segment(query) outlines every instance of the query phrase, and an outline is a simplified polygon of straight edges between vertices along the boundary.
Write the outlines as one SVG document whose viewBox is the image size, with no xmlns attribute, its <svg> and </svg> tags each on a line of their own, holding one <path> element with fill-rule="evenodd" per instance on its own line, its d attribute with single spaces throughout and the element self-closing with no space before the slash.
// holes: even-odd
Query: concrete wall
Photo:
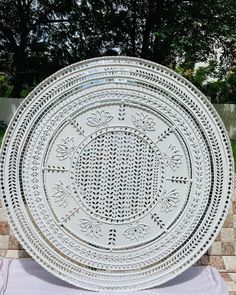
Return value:
<svg viewBox="0 0 236 295">
<path fill-rule="evenodd" d="M 7 125 L 9 123 L 13 115 L 17 109 L 19 105 L 22 101 L 24 99 L 12 98 L 2 98 L 1 96 L 0 101 L 0 121 L 4 121 Z"/>
<path fill-rule="evenodd" d="M 235 139 L 236 139 L 236 104 L 214 104 L 215 109 L 216 109 L 223 121 L 228 132 L 230 138 Z"/>
</svg>

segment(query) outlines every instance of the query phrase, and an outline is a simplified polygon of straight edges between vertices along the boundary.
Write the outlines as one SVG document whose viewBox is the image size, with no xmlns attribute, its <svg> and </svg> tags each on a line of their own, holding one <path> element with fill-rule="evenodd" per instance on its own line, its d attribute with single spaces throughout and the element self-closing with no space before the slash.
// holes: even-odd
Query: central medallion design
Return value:
<svg viewBox="0 0 236 295">
<path fill-rule="evenodd" d="M 160 159 L 160 155 L 154 143 L 145 135 L 138 131 L 132 131 L 127 128 L 111 128 L 111 130 L 97 134 L 77 150 L 71 169 L 71 173 L 73 181 L 73 185 L 77 193 L 77 197 L 87 212 L 94 217 L 113 222 L 124 222 L 132 217 L 135 219 L 140 217 L 147 213 L 149 208 L 159 199 L 158 194 L 161 170 Z"/>
</svg>

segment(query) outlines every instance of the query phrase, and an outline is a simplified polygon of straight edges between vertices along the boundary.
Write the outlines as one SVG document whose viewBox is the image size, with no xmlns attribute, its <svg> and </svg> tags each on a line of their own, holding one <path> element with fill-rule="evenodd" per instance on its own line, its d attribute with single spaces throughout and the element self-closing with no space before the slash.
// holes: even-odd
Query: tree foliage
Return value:
<svg viewBox="0 0 236 295">
<path fill-rule="evenodd" d="M 218 75 L 221 81 L 231 67 L 235 56 L 236 31 L 236 0 L 200 0 L 196 1 L 164 0 L 144 0 L 140 1 L 130 0 L 125 1 L 115 0 L 69 0 L 65 1 L 59 0 L 1 0 L 0 5 L 0 70 L 10 76 L 13 87 L 11 95 L 18 97 L 26 87 L 31 87 L 50 74 L 67 65 L 80 60 L 97 56 L 118 54 L 141 57 L 166 65 L 175 69 L 181 66 L 192 70 L 196 62 L 205 61 L 216 58 L 216 48 L 221 48 L 222 53 L 219 65 Z"/>
<path fill-rule="evenodd" d="M 189 80 L 196 86 L 214 103 L 236 103 L 236 74 L 233 70 L 229 72 L 222 77 L 222 74 L 219 75 L 218 63 L 214 60 L 210 60 L 208 65 L 203 67 L 203 66 L 199 67 L 195 70 L 186 66 L 178 67 L 174 70 Z"/>
</svg>

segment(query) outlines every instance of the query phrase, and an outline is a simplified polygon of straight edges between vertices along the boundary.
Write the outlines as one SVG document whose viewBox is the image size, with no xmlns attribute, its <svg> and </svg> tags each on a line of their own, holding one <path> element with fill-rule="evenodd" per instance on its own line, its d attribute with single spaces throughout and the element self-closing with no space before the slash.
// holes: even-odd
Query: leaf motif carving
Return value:
<svg viewBox="0 0 236 295">
<path fill-rule="evenodd" d="M 64 138 L 66 139 L 62 139 L 62 143 L 58 144 L 57 143 L 56 156 L 59 160 L 64 160 L 72 157 L 75 150 L 74 139 L 69 137 Z"/>
<path fill-rule="evenodd" d="M 177 203 L 179 200 L 179 192 L 175 189 L 173 189 L 168 192 L 166 190 L 164 191 L 162 196 L 160 200 L 161 202 L 161 211 L 164 212 L 168 213 L 168 212 L 173 210 L 174 207 L 177 207 Z"/>
<path fill-rule="evenodd" d="M 165 163 L 167 167 L 170 166 L 172 170 L 176 170 L 177 167 L 178 169 L 181 163 L 182 165 L 182 161 L 181 159 L 183 156 L 180 152 L 174 145 L 170 144 L 166 153 L 164 153 L 164 157 Z"/>
<path fill-rule="evenodd" d="M 87 125 L 92 126 L 90 127 L 95 127 L 97 128 L 107 126 L 110 121 L 114 118 L 109 112 L 105 112 L 104 110 L 100 111 L 95 112 L 97 113 L 92 113 L 92 115 L 91 116 L 87 118 Z"/>
<path fill-rule="evenodd" d="M 153 131 L 155 130 L 154 125 L 156 124 L 153 120 L 153 118 L 149 117 L 147 116 L 149 115 L 145 115 L 142 113 L 135 113 L 137 114 L 132 116 L 132 121 L 134 125 L 137 129 L 140 129 L 145 132 L 148 131 Z"/>
<path fill-rule="evenodd" d="M 68 185 L 66 186 L 63 185 L 62 181 L 58 181 L 60 182 L 57 184 L 55 184 L 54 190 L 56 191 L 54 195 L 51 197 L 55 198 L 55 201 L 58 202 L 59 206 L 63 206 L 65 208 L 67 206 L 68 202 L 68 198 L 72 198 L 70 190 Z"/>
<path fill-rule="evenodd" d="M 140 238 L 144 237 L 144 235 L 148 234 L 148 231 L 150 227 L 148 225 L 139 223 L 131 223 L 133 224 L 129 224 L 127 229 L 123 233 L 125 237 L 131 240 L 138 240 Z"/>
<path fill-rule="evenodd" d="M 100 238 L 98 237 L 102 236 L 102 231 L 100 225 L 101 223 L 97 221 L 94 219 L 79 219 L 80 227 L 81 227 L 81 231 L 88 235 L 92 238 L 93 237 Z"/>
</svg>

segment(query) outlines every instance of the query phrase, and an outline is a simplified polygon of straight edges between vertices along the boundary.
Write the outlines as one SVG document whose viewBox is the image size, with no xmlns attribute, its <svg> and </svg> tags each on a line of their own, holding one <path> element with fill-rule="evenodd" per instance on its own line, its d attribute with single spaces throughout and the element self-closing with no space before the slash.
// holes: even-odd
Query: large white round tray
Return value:
<svg viewBox="0 0 236 295">
<path fill-rule="evenodd" d="M 163 66 L 141 59 L 121 57 L 107 57 L 88 60 L 64 68 L 41 83 L 22 103 L 10 124 L 5 137 L 1 153 L 1 187 L 3 202 L 9 220 L 19 240 L 32 257 L 53 274 L 72 284 L 91 290 L 134 290 L 148 288 L 165 282 L 185 270 L 204 254 L 218 233 L 226 216 L 233 187 L 233 163 L 230 145 L 224 126 L 213 107 L 199 91 L 182 77 Z"/>
</svg>

